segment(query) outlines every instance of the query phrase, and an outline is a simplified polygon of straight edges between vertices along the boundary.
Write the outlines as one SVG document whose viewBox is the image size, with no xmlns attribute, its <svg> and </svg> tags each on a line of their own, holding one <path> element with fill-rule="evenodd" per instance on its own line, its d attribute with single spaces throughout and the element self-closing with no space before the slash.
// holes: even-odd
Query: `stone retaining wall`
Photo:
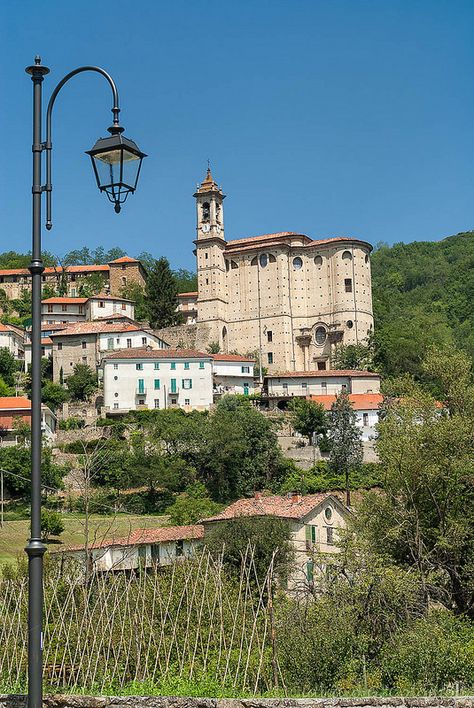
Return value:
<svg viewBox="0 0 474 708">
<path fill-rule="evenodd" d="M 121 697 L 99 697 L 50 695 L 44 698 L 44 708 L 236 708 L 474 708 L 474 696 L 444 697 L 396 697 L 382 698 L 378 697 L 348 698 L 265 699 L 261 698 L 243 699 L 216 699 L 206 698 L 125 696 Z M 0 708 L 25 708 L 25 696 L 13 695 L 0 695 Z"/>
</svg>

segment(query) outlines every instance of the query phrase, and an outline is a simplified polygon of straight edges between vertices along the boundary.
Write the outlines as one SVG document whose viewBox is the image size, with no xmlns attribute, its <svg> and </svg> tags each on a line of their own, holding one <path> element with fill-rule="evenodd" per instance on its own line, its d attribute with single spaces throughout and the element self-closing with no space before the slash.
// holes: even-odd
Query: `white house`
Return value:
<svg viewBox="0 0 474 708">
<path fill-rule="evenodd" d="M 290 591 L 303 589 L 313 582 L 314 570 L 313 557 L 315 553 L 335 553 L 340 549 L 335 545 L 340 529 L 345 529 L 350 512 L 335 493 L 324 493 L 305 495 L 290 493 L 285 496 L 265 496 L 257 491 L 253 498 L 237 500 L 216 516 L 201 520 L 204 527 L 204 543 L 206 538 L 206 534 L 214 525 L 242 517 L 259 517 L 272 516 L 287 520 L 290 528 L 290 536 L 295 553 L 295 560 L 288 584 Z"/>
<path fill-rule="evenodd" d="M 178 294 L 178 305 L 177 309 L 183 316 L 185 324 L 195 324 L 197 320 L 197 306 L 198 292 L 187 292 Z"/>
<path fill-rule="evenodd" d="M 362 435 L 361 439 L 365 442 L 374 439 L 377 434 L 376 427 L 379 421 L 379 412 L 383 397 L 381 393 L 357 393 L 355 394 L 349 394 L 349 399 L 356 413 L 357 417 L 356 423 L 361 430 Z M 336 399 L 335 395 L 317 395 L 311 396 L 311 400 L 315 401 L 323 405 L 328 412 Z"/>
<path fill-rule="evenodd" d="M 126 538 L 110 539 L 90 544 L 88 549 L 93 570 L 98 572 L 117 571 L 128 571 L 140 568 L 150 568 L 154 566 L 166 566 L 180 559 L 190 558 L 203 537 L 203 527 L 199 525 L 188 525 L 190 526 L 164 527 L 152 529 L 139 529 L 132 532 Z M 84 544 L 77 546 L 70 546 L 58 552 L 85 565 L 86 555 Z"/>
<path fill-rule="evenodd" d="M 95 320 L 107 318 L 117 314 L 133 320 L 135 315 L 135 305 L 133 301 L 123 298 L 116 297 L 109 295 L 101 294 L 88 298 L 85 310 L 87 320 Z"/>
<path fill-rule="evenodd" d="M 14 444 L 17 442 L 15 427 L 16 422 L 21 421 L 26 423 L 31 426 L 31 401 L 25 397 L 19 396 L 13 396 L 11 397 L 0 397 L 0 428 L 2 432 L 0 441 L 2 445 L 7 443 Z M 55 437 L 57 419 L 55 415 L 44 403 L 41 408 L 41 428 L 44 441 L 51 442 Z"/>
<path fill-rule="evenodd" d="M 12 325 L 0 323 L 0 348 L 6 348 L 16 359 L 20 360 L 24 358 L 25 332 L 21 329 Z"/>
<path fill-rule="evenodd" d="M 139 408 L 157 409 L 161 408 L 180 407 L 186 410 L 207 410 L 213 402 L 212 366 L 213 362 L 211 355 L 197 351 L 180 349 L 176 350 L 166 349 L 157 350 L 128 348 L 105 356 L 102 361 L 104 397 L 104 407 L 106 412 L 122 413 Z"/>
<path fill-rule="evenodd" d="M 344 390 L 351 394 L 374 393 L 380 393 L 380 378 L 379 374 L 367 371 L 349 370 L 315 370 L 300 372 L 283 372 L 265 376 L 264 382 L 264 394 L 268 401 L 270 408 L 285 408 L 292 397 L 299 397 L 335 395 Z"/>
<path fill-rule="evenodd" d="M 49 337 L 41 337 L 41 354 L 42 358 L 52 358 L 53 340 Z M 31 341 L 29 338 L 25 343 L 24 362 L 25 360 L 25 371 L 31 363 Z"/>
<path fill-rule="evenodd" d="M 49 297 L 41 302 L 41 319 L 43 324 L 63 324 L 82 321 L 86 320 L 86 308 L 87 298 L 81 297 Z"/>
<path fill-rule="evenodd" d="M 248 395 L 254 393 L 254 368 L 255 362 L 252 358 L 229 354 L 213 354 L 213 386 L 215 395 L 230 393 Z"/>
<path fill-rule="evenodd" d="M 116 315 L 134 320 L 134 303 L 130 300 L 105 294 L 88 297 L 53 297 L 43 300 L 41 306 L 42 323 L 51 325 L 56 324 L 64 324 L 102 319 Z"/>
</svg>

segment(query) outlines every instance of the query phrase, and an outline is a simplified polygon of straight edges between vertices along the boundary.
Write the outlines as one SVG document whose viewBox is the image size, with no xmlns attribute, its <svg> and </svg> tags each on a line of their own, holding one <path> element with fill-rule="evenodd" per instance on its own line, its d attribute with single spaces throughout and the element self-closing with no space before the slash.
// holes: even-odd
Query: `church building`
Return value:
<svg viewBox="0 0 474 708">
<path fill-rule="evenodd" d="M 253 353 L 269 371 L 305 371 L 330 369 L 335 345 L 364 343 L 373 326 L 370 261 L 371 244 L 356 238 L 342 237 L 313 240 L 306 235 L 293 232 L 282 232 L 226 241 L 224 227 L 224 195 L 208 168 L 206 177 L 195 193 L 197 213 L 196 256 L 197 260 L 198 292 L 187 298 L 185 307 L 195 309 L 198 342 L 201 347 L 218 341 L 221 352 Z"/>
</svg>

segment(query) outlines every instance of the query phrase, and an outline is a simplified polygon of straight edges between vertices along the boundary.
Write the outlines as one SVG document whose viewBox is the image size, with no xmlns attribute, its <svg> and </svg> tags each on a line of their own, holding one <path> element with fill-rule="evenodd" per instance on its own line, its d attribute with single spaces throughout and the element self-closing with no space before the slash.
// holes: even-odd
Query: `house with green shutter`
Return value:
<svg viewBox="0 0 474 708">
<path fill-rule="evenodd" d="M 343 495 L 337 492 L 328 492 L 306 495 L 291 493 L 284 496 L 271 495 L 267 496 L 257 491 L 252 498 L 238 500 L 227 507 L 217 515 L 200 521 L 204 527 L 204 541 L 206 533 L 213 525 L 241 517 L 251 517 L 274 516 L 289 521 L 290 535 L 295 551 L 295 564 L 288 583 L 288 589 L 295 591 L 307 589 L 313 583 L 316 571 L 314 560 L 316 554 L 331 554 L 339 552 L 337 543 L 341 530 L 346 528 L 348 519 L 351 512 L 342 501 Z"/>
</svg>

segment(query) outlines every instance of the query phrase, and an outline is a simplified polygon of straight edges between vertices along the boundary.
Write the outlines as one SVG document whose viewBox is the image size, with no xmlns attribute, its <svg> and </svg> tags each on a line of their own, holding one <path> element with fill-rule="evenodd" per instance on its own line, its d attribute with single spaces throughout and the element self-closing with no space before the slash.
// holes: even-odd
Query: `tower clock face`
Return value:
<svg viewBox="0 0 474 708">
<path fill-rule="evenodd" d="M 208 233 L 210 230 L 210 225 L 208 224 L 203 224 L 201 228 L 204 233 Z"/>
</svg>

